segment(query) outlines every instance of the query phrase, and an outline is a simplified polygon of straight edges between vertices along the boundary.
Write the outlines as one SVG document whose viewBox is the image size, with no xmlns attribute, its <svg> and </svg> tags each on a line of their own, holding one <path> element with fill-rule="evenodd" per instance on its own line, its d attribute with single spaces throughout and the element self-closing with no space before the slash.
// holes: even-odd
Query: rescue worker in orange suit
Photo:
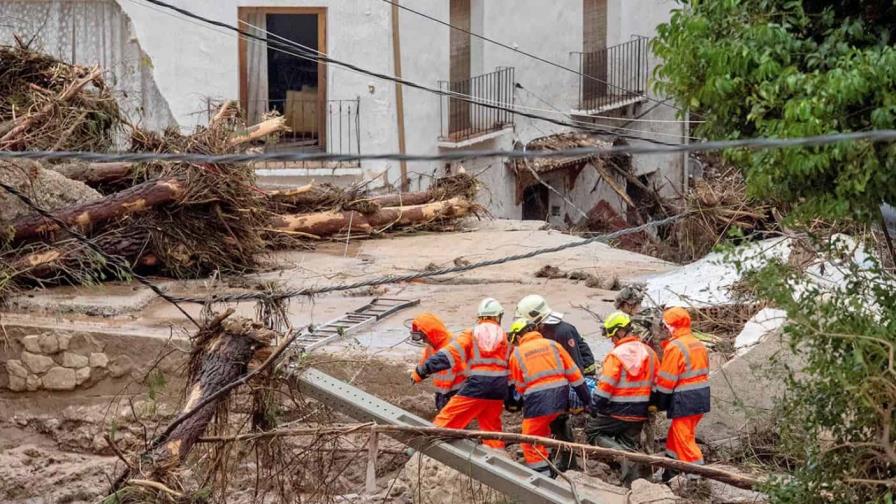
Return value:
<svg viewBox="0 0 896 504">
<path fill-rule="evenodd" d="M 447 347 L 454 339 L 444 324 L 436 315 L 429 313 L 423 313 L 414 319 L 411 326 L 411 340 L 424 343 L 425 347 L 418 366 L 423 364 L 437 352 Z M 434 388 L 436 388 L 435 399 L 436 411 L 441 410 L 462 386 L 465 378 L 463 364 L 437 372 L 432 375 Z M 415 370 L 413 380 L 418 383 L 421 379 Z"/>
<path fill-rule="evenodd" d="M 696 428 L 705 413 L 710 411 L 709 365 L 707 348 L 691 332 L 691 317 L 685 308 L 676 307 L 666 310 L 663 315 L 663 323 L 668 335 L 663 341 L 663 358 L 655 380 L 652 400 L 660 411 L 667 411 L 667 416 L 671 421 L 666 443 L 666 455 L 674 459 L 703 465 L 703 455 L 696 441 Z M 663 473 L 663 480 L 668 481 L 676 473 L 667 469 Z"/>
<path fill-rule="evenodd" d="M 591 399 L 581 371 L 563 347 L 555 342 L 545 338 L 535 330 L 535 325 L 525 319 L 519 319 L 511 326 L 510 337 L 514 348 L 510 355 L 509 365 L 512 390 L 522 396 L 523 411 L 522 434 L 549 437 L 558 418 L 564 417 L 569 407 L 570 386 L 574 389 L 587 411 L 591 405 Z M 535 445 L 521 444 L 526 465 L 532 469 L 548 474 L 552 473 L 548 450 L 542 445 Z"/>
<path fill-rule="evenodd" d="M 475 419 L 482 431 L 502 432 L 501 416 L 508 391 L 508 377 L 507 358 L 509 349 L 506 335 L 500 325 L 504 310 L 498 301 L 492 298 L 486 298 L 479 305 L 477 322 L 472 329 L 467 330 L 416 368 L 412 377 L 415 383 L 428 376 L 446 369 L 458 370 L 463 367 L 466 377 L 462 387 L 441 410 L 433 421 L 436 426 L 461 429 L 465 428 Z M 485 445 L 498 449 L 504 449 L 504 442 L 499 440 L 483 440 Z"/>
<path fill-rule="evenodd" d="M 604 320 L 603 333 L 612 340 L 614 347 L 604 360 L 596 388 L 592 395 L 592 417 L 586 425 L 585 432 L 589 443 L 603 447 L 637 452 L 640 447 L 641 432 L 648 417 L 652 389 L 656 372 L 660 366 L 660 362 L 654 350 L 641 341 L 633 329 L 631 318 L 620 310 L 611 314 Z M 640 476 L 641 468 L 623 459 L 621 481 L 627 487 Z"/>
<path fill-rule="evenodd" d="M 594 358 L 590 348 L 573 325 L 562 320 L 563 315 L 552 311 L 543 297 L 539 295 L 533 294 L 522 298 L 516 307 L 515 319 L 523 318 L 533 324 L 535 328 L 544 338 L 554 341 L 566 350 L 584 376 L 589 387 L 594 388 L 594 376 L 596 368 Z M 572 442 L 576 441 L 569 423 L 569 416 L 565 414 L 557 418 L 552 427 L 553 434 L 556 439 Z M 561 471 L 578 468 L 575 458 L 571 452 L 564 452 L 557 465 Z M 576 404 L 573 413 L 580 409 L 582 405 Z"/>
</svg>

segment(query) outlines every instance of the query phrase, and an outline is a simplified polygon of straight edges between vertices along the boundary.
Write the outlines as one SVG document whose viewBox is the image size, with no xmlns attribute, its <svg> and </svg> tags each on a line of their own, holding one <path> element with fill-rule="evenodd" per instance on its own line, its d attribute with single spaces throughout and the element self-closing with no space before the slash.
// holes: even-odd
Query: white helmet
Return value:
<svg viewBox="0 0 896 504">
<path fill-rule="evenodd" d="M 495 298 L 485 298 L 480 302 L 477 313 L 477 317 L 498 317 L 503 316 L 504 310 L 501 304 Z"/>
<path fill-rule="evenodd" d="M 514 317 L 518 319 L 522 318 L 534 324 L 538 324 L 551 314 L 551 310 L 542 296 L 533 294 L 525 297 L 518 303 Z"/>
</svg>

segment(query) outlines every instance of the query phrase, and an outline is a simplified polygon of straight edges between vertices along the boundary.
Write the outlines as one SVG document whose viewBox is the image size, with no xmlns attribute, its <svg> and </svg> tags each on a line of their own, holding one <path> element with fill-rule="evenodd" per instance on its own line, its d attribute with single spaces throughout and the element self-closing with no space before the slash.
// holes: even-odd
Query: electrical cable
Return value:
<svg viewBox="0 0 896 504">
<path fill-rule="evenodd" d="M 453 273 L 461 273 L 489 266 L 499 265 L 574 248 L 602 241 L 607 241 L 646 230 L 653 227 L 669 224 L 683 217 L 686 211 L 663 219 L 609 233 L 601 234 L 582 240 L 551 247 L 536 249 L 525 253 L 506 256 L 463 265 L 399 275 L 388 275 L 374 279 L 347 284 L 340 284 L 321 287 L 296 289 L 279 292 L 252 292 L 204 297 L 176 297 L 176 301 L 195 303 L 228 302 L 236 302 L 258 300 L 277 300 L 371 287 L 398 282 L 406 282 Z"/>
<path fill-rule="evenodd" d="M 601 84 L 623 90 L 628 92 L 629 90 L 600 79 L 596 77 L 588 75 L 565 66 L 519 49 L 502 42 L 484 36 L 454 25 L 424 13 L 410 8 L 392 0 L 381 0 L 386 3 L 415 14 L 450 28 L 499 46 L 519 54 L 529 57 L 538 61 L 589 79 Z M 644 97 L 650 101 L 663 104 L 677 110 L 682 111 L 682 109 L 656 99 L 646 96 Z M 603 118 L 602 116 L 591 116 Z M 618 118 L 608 118 L 611 119 L 620 119 Z"/>
<path fill-rule="evenodd" d="M 662 145 L 619 145 L 608 147 L 585 147 L 556 150 L 476 150 L 454 151 L 437 154 L 402 154 L 394 153 L 372 154 L 343 154 L 289 151 L 211 155 L 192 153 L 160 153 L 152 152 L 130 153 L 101 153 L 70 151 L 0 151 L 0 159 L 73 160 L 92 162 L 140 162 L 157 161 L 216 164 L 243 163 L 258 161 L 368 161 L 376 160 L 411 161 L 456 161 L 485 158 L 530 159 L 542 159 L 591 156 L 600 157 L 621 154 L 668 154 L 689 152 L 713 152 L 736 148 L 760 150 L 802 147 L 815 147 L 851 141 L 890 142 L 896 140 L 896 129 L 885 129 L 789 138 L 754 138 L 735 140 L 709 141 L 686 144 Z"/>
<path fill-rule="evenodd" d="M 36 204 L 31 198 L 12 186 L 0 181 L 0 187 L 43 217 L 52 221 L 78 241 L 85 245 L 109 263 L 125 270 L 139 282 L 150 289 L 158 296 L 171 304 L 176 308 L 191 322 L 198 328 L 202 327 L 179 304 L 177 300 L 143 276 L 136 273 L 128 262 L 121 258 L 108 254 L 91 240 L 73 229 L 68 224 Z"/>
<path fill-rule="evenodd" d="M 338 66 L 360 72 L 366 75 L 394 82 L 442 96 L 447 96 L 461 101 L 495 110 L 499 110 L 531 119 L 540 120 L 562 126 L 581 129 L 581 127 L 571 123 L 518 110 L 501 105 L 486 104 L 477 99 L 458 95 L 454 93 L 397 77 L 365 69 L 353 64 L 340 61 L 313 49 L 293 41 L 286 48 L 296 48 L 309 54 L 294 55 L 300 57 L 310 58 L 320 62 L 331 63 Z M 215 26 L 236 32 L 240 35 L 266 43 L 270 47 L 284 47 L 282 43 L 252 34 L 233 26 L 201 16 L 185 9 L 172 5 L 160 0 L 143 0 L 149 3 L 169 9 L 182 15 Z M 592 126 L 590 130 L 603 134 L 662 145 L 673 145 L 666 142 L 630 135 L 617 133 Z"/>
</svg>

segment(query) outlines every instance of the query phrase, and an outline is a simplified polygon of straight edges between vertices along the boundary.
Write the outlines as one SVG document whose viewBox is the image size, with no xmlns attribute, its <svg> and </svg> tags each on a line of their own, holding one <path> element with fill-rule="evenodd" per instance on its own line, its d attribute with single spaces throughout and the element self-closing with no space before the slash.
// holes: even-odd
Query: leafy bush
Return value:
<svg viewBox="0 0 896 504">
<path fill-rule="evenodd" d="M 896 123 L 896 48 L 892 47 L 891 32 L 896 23 L 894 2 L 874 1 L 806 2 L 789 0 L 694 0 L 684 9 L 676 11 L 668 24 L 661 26 L 652 48 L 665 62 L 656 70 L 656 90 L 678 99 L 703 120 L 696 132 L 711 139 L 808 136 L 840 132 L 893 128 Z M 876 217 L 881 201 L 896 201 L 896 147 L 893 143 L 847 142 L 831 146 L 731 152 L 727 155 L 745 170 L 750 194 L 798 204 L 797 209 L 802 216 Z"/>
</svg>

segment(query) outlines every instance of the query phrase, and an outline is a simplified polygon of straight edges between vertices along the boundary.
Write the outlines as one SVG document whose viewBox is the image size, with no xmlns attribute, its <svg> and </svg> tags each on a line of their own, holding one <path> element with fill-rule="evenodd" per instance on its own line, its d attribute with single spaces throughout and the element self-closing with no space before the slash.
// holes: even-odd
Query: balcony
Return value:
<svg viewBox="0 0 896 504">
<path fill-rule="evenodd" d="M 458 81 L 439 81 L 439 87 L 442 91 L 466 96 L 470 99 L 483 104 L 473 103 L 449 96 L 442 96 L 440 103 L 441 131 L 439 139 L 439 146 L 445 148 L 460 148 L 487 140 L 502 135 L 504 130 L 513 126 L 513 112 L 495 109 L 493 105 L 509 108 L 513 107 L 514 67 L 503 67 L 493 72 Z"/>
<path fill-rule="evenodd" d="M 276 143 L 265 145 L 264 149 L 269 152 L 283 150 L 352 155 L 361 153 L 360 135 L 360 98 L 335 100 L 320 100 L 318 96 L 309 97 L 290 92 L 285 100 L 265 100 L 265 106 L 270 110 L 275 110 L 283 116 L 290 131 L 282 134 Z M 355 168 L 361 166 L 357 160 L 333 162 L 262 162 L 257 165 L 258 169 L 278 170 L 321 168 Z M 217 107 L 209 104 L 209 115 L 216 111 Z"/>
<path fill-rule="evenodd" d="M 633 40 L 598 51 L 577 53 L 579 57 L 579 98 L 578 110 L 572 112 L 578 115 L 585 115 L 605 113 L 647 100 L 649 38 L 639 36 Z"/>
</svg>

